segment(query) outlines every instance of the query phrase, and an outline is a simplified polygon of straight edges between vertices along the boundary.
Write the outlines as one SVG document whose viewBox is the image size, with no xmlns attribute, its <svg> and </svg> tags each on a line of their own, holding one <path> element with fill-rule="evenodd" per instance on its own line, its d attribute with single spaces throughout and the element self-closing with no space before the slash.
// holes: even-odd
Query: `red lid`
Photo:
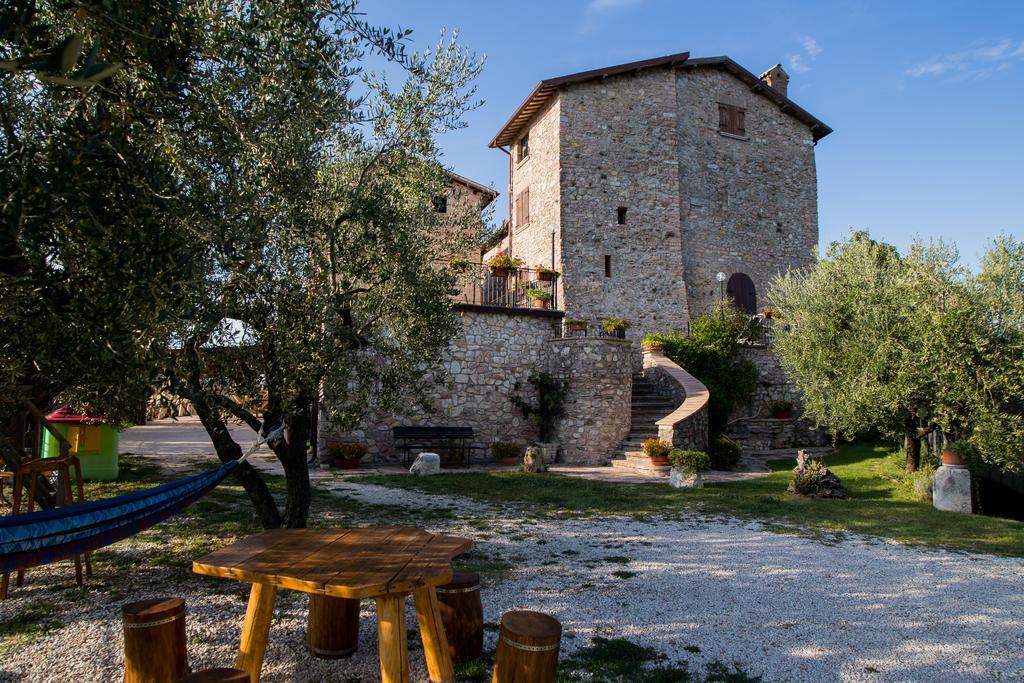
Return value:
<svg viewBox="0 0 1024 683">
<path fill-rule="evenodd" d="M 50 413 L 46 418 L 48 421 L 58 423 L 70 423 L 101 424 L 104 422 L 102 418 L 86 410 L 86 414 L 77 414 L 71 411 L 70 407 L 64 406 Z"/>
</svg>

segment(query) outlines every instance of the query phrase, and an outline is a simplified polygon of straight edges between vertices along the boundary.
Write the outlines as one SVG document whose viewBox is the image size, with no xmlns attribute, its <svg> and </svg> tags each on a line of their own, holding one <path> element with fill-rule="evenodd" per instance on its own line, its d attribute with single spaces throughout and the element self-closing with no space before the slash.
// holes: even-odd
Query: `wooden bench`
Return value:
<svg viewBox="0 0 1024 683">
<path fill-rule="evenodd" d="M 402 426 L 393 428 L 393 437 L 396 447 L 403 450 L 403 463 L 407 468 L 411 463 L 412 458 L 411 453 L 413 448 L 424 450 L 435 448 L 438 444 L 445 443 L 449 452 L 457 453 L 460 461 L 469 467 L 472 448 L 472 442 L 475 437 L 473 429 L 468 427 L 436 426 Z"/>
</svg>

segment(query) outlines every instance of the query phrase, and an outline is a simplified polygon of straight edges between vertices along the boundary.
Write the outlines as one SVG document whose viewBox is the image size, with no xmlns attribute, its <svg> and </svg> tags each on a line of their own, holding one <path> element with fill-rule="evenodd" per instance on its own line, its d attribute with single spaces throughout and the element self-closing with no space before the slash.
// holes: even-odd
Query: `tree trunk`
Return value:
<svg viewBox="0 0 1024 683">
<path fill-rule="evenodd" d="M 916 472 L 920 466 L 920 452 L 921 448 L 920 439 L 920 432 L 916 418 L 908 418 L 904 425 L 904 447 L 906 458 L 906 472 Z"/>
<path fill-rule="evenodd" d="M 247 463 L 242 463 L 235 471 L 235 475 L 252 501 L 261 524 L 265 529 L 280 528 L 282 521 L 281 516 L 271 493 L 265 482 L 254 468 Z M 205 398 L 197 391 L 190 395 L 194 407 L 213 444 L 219 458 L 223 463 L 242 457 L 241 447 L 231 438 L 229 430 L 217 410 L 213 409 Z"/>
<path fill-rule="evenodd" d="M 307 524 L 311 500 L 311 491 L 307 459 L 306 443 L 310 433 L 310 401 L 300 397 L 294 404 L 294 411 L 287 420 L 288 445 L 286 457 L 279 456 L 286 474 L 287 492 L 283 525 L 290 528 L 304 528 Z"/>
</svg>

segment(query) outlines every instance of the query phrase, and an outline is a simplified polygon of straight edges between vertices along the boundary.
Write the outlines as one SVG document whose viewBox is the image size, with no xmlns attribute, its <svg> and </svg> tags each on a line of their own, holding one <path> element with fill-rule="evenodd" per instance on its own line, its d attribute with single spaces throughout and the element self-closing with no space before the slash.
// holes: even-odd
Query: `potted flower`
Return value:
<svg viewBox="0 0 1024 683">
<path fill-rule="evenodd" d="M 569 315 L 564 320 L 566 331 L 571 334 L 572 333 L 585 332 L 589 326 L 589 321 L 581 317 L 576 317 Z"/>
<path fill-rule="evenodd" d="M 452 270 L 461 273 L 467 272 L 472 267 L 472 263 L 469 259 L 456 257 L 449 260 L 449 265 Z"/>
<path fill-rule="evenodd" d="M 658 334 L 648 334 L 643 337 L 641 344 L 643 351 L 651 353 L 662 353 L 664 350 L 664 344 L 663 337 Z"/>
<path fill-rule="evenodd" d="M 602 328 L 607 335 L 619 338 L 625 338 L 625 331 L 631 327 L 631 323 L 625 319 L 617 318 L 606 318 L 601 321 Z"/>
<path fill-rule="evenodd" d="M 490 269 L 492 276 L 499 277 L 507 277 L 511 274 L 515 274 L 521 265 L 521 259 L 512 257 L 500 251 L 499 253 L 487 261 L 486 264 Z"/>
<path fill-rule="evenodd" d="M 788 419 L 792 417 L 793 402 L 784 400 L 779 400 L 771 402 L 770 406 L 771 416 L 776 419 Z"/>
<path fill-rule="evenodd" d="M 559 274 L 557 271 L 551 268 L 538 264 L 535 268 L 537 275 L 537 279 L 542 282 L 553 282 Z"/>
<path fill-rule="evenodd" d="M 508 465 L 513 465 L 518 464 L 519 458 L 520 446 L 513 442 L 499 442 L 492 444 L 491 448 L 492 454 L 497 464 Z"/>
<path fill-rule="evenodd" d="M 766 307 L 762 312 L 762 316 L 767 320 L 775 319 L 776 320 L 781 318 L 781 312 L 777 308 L 771 307 Z"/>
<path fill-rule="evenodd" d="M 668 454 L 671 452 L 671 446 L 663 440 L 653 437 L 646 440 L 643 445 L 643 451 L 648 457 L 652 465 L 657 466 L 669 466 Z"/>
<path fill-rule="evenodd" d="M 331 443 L 328 447 L 328 458 L 336 467 L 344 469 L 354 469 L 358 467 L 362 458 L 367 452 L 368 448 L 366 444 L 355 442 L 350 442 L 338 441 Z"/>
<path fill-rule="evenodd" d="M 670 485 L 677 488 L 702 488 L 704 483 L 702 474 L 711 468 L 711 463 L 708 454 L 702 451 L 672 449 L 667 456 L 672 468 L 670 475 Z"/>
<path fill-rule="evenodd" d="M 964 466 L 966 462 L 963 456 L 966 454 L 967 449 L 965 443 L 954 441 L 944 443 L 941 451 L 942 463 L 944 465 Z"/>
<path fill-rule="evenodd" d="M 526 290 L 526 295 L 531 301 L 533 307 L 536 308 L 547 309 L 553 297 L 551 293 L 546 290 L 534 287 L 531 287 Z"/>
</svg>

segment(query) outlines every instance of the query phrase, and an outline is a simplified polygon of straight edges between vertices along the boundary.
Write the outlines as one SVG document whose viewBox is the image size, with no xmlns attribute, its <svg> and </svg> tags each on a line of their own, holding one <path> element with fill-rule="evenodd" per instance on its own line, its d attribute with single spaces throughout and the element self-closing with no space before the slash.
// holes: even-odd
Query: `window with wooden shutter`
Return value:
<svg viewBox="0 0 1024 683">
<path fill-rule="evenodd" d="M 719 131 L 730 135 L 745 136 L 745 110 L 737 106 L 719 103 Z"/>
<path fill-rule="evenodd" d="M 517 196 L 515 202 L 515 224 L 517 227 L 529 223 L 530 216 L 529 203 L 529 187 L 520 192 Z"/>
</svg>

